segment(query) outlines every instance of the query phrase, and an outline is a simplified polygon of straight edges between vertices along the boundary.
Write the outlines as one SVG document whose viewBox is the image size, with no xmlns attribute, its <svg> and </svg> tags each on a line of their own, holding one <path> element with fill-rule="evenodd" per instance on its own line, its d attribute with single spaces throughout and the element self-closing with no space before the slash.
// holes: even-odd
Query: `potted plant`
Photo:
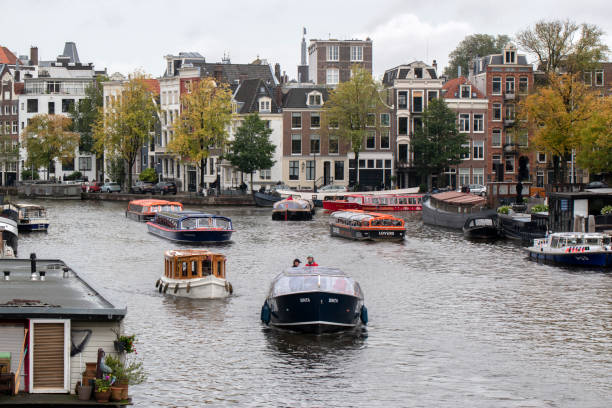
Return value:
<svg viewBox="0 0 612 408">
<path fill-rule="evenodd" d="M 115 350 L 119 353 L 132 353 L 136 351 L 133 344 L 137 341 L 135 335 L 127 336 L 129 335 L 122 335 L 118 333 L 120 332 L 115 332 L 116 336 L 116 341 L 115 339 L 114 344 Z"/>
<path fill-rule="evenodd" d="M 115 387 L 121 389 L 121 400 L 124 400 L 128 398 L 128 388 L 130 384 L 137 385 L 135 384 L 140 384 L 146 380 L 146 374 L 144 371 L 142 362 L 138 361 L 136 357 L 131 356 L 127 356 L 123 358 L 108 355 L 105 360 L 105 364 L 111 368 L 113 376 L 116 377 Z"/>
<path fill-rule="evenodd" d="M 103 377 L 95 380 L 95 390 L 94 395 L 97 402 L 108 402 L 110 398 L 111 394 L 111 387 L 115 380 L 112 376 L 108 375 L 104 375 Z"/>
</svg>

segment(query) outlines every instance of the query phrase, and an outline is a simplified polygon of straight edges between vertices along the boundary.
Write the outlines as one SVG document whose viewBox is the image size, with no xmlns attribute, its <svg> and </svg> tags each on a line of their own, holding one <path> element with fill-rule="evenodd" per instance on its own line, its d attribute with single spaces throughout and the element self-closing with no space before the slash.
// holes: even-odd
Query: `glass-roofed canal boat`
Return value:
<svg viewBox="0 0 612 408">
<path fill-rule="evenodd" d="M 149 199 L 141 199 L 139 200 L 134 200 L 130 201 L 125 213 L 126 217 L 138 221 L 147 221 L 153 219 L 156 213 L 161 212 L 175 212 L 183 210 L 183 205 L 179 202 L 173 202 L 165 200 Z"/>
<path fill-rule="evenodd" d="M 362 291 L 359 284 L 352 278 L 339 269 L 324 267 L 305 267 L 289 268 L 275 277 L 270 287 L 269 292 L 261 311 L 261 319 L 266 325 L 296 331 L 316 333 L 347 331 L 353 330 L 367 323 L 368 319 Z"/>
<path fill-rule="evenodd" d="M 194 211 L 182 211 L 178 212 L 163 212 L 155 214 L 155 218 L 147 223 L 148 232 L 173 241 L 192 243 L 217 242 L 225 242 L 230 240 L 233 232 L 232 222 L 230 218 L 222 216 Z"/>
<path fill-rule="evenodd" d="M 337 211 L 331 214 L 329 219 L 330 235 L 357 240 L 394 240 L 398 241 L 404 239 L 406 230 L 403 219 L 387 214 L 383 214 L 358 210 L 348 210 L 344 211 Z"/>
</svg>

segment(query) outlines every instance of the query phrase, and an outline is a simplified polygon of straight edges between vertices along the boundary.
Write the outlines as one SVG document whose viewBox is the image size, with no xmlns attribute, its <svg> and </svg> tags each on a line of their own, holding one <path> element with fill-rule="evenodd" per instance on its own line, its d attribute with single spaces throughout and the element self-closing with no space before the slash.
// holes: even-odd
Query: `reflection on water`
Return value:
<svg viewBox="0 0 612 408">
<path fill-rule="evenodd" d="M 231 217 L 235 228 L 231 244 L 204 247 L 227 255 L 228 278 L 234 287 L 234 295 L 222 300 L 192 300 L 160 295 L 154 285 L 163 271 L 163 252 L 186 247 L 147 233 L 146 225 L 124 218 L 125 203 L 46 201 L 51 225 L 48 233 L 20 235 L 20 256 L 35 252 L 39 258 L 61 258 L 117 305 L 129 307 L 124 330 L 138 335 L 137 349 L 149 374 L 147 383 L 130 388 L 138 407 L 225 405 L 254 406 L 295 406 L 554 407 L 559 406 L 604 407 L 612 400 L 610 373 L 612 369 L 612 274 L 599 270 L 562 268 L 530 262 L 518 243 L 502 240 L 491 242 L 465 241 L 461 232 L 422 225 L 419 213 L 399 213 L 406 221 L 407 233 L 405 242 L 361 242 L 329 237 L 328 215 L 318 211 L 312 222 L 273 222 L 268 208 L 193 208 Z M 259 320 L 260 310 L 273 278 L 294 260 L 312 253 L 318 264 L 343 269 L 359 282 L 364 294 L 370 321 L 366 333 L 313 336 L 268 329 Z"/>
</svg>

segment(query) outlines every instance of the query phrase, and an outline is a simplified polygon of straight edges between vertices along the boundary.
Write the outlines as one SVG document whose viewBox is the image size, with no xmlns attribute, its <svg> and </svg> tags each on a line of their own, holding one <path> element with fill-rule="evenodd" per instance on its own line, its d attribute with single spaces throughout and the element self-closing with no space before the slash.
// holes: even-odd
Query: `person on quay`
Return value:
<svg viewBox="0 0 612 408">
<path fill-rule="evenodd" d="M 319 266 L 314 260 L 314 259 L 312 255 L 308 255 L 307 258 L 307 262 L 305 266 Z"/>
<path fill-rule="evenodd" d="M 297 258 L 293 260 L 293 264 L 292 267 L 299 267 L 301 263 L 301 261 Z"/>
</svg>

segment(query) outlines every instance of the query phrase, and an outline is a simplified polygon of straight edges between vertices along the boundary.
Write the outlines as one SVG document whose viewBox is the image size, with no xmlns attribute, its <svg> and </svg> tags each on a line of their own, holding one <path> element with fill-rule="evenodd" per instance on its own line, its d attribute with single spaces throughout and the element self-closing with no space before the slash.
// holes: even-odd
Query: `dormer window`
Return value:
<svg viewBox="0 0 612 408">
<path fill-rule="evenodd" d="M 460 98 L 470 98 L 471 92 L 471 86 L 469 85 L 461 85 L 460 94 Z"/>
<path fill-rule="evenodd" d="M 321 93 L 317 92 L 312 92 L 308 94 L 307 103 L 308 106 L 321 106 L 322 104 L 322 97 Z"/>
<path fill-rule="evenodd" d="M 265 112 L 269 113 L 271 110 L 271 99 L 267 97 L 264 97 L 259 99 L 259 112 Z"/>
<path fill-rule="evenodd" d="M 508 43 L 504 49 L 504 64 L 516 64 L 516 48 L 512 43 Z"/>
<path fill-rule="evenodd" d="M 421 68 L 415 68 L 414 70 L 414 74 L 415 78 L 423 78 L 423 69 Z"/>
</svg>

